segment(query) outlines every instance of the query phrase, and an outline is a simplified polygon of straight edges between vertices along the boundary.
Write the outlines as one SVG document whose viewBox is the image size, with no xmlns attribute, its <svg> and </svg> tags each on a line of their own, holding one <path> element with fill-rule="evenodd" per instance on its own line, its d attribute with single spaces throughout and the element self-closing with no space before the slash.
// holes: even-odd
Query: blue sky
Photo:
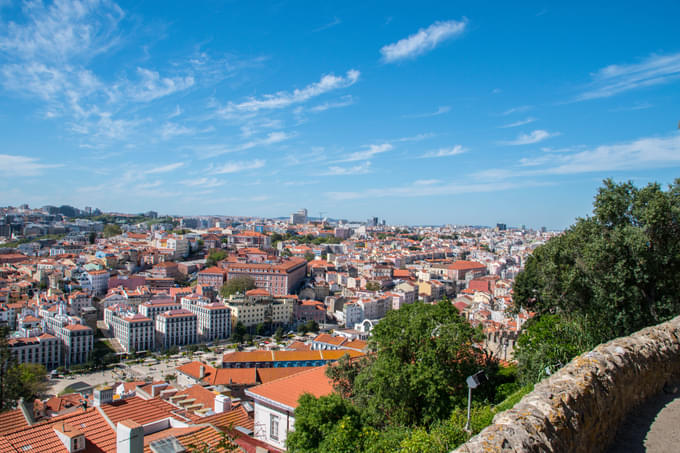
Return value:
<svg viewBox="0 0 680 453">
<path fill-rule="evenodd" d="M 115 2 L 99 1 L 16 2 L 0 0 L 0 204 L 95 206 L 106 211 L 140 212 L 151 209 L 177 215 L 210 214 L 280 216 L 306 206 L 311 215 L 356 219 L 378 216 L 394 224 L 506 224 L 563 228 L 591 211 L 592 199 L 603 178 L 667 184 L 680 175 L 680 60 L 679 3 L 675 1 L 612 3 L 606 7 L 584 3 L 432 2 Z"/>
</svg>

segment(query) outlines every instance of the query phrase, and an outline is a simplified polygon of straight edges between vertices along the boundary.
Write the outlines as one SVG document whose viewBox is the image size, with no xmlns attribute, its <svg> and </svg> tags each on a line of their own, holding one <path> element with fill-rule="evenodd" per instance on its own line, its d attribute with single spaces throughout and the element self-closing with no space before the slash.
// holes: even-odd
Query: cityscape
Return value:
<svg viewBox="0 0 680 453">
<path fill-rule="evenodd" d="M 677 41 L 679 5 L 670 2 L 614 8 L 591 4 L 392 2 L 361 4 L 213 1 L 155 3 L 102 0 L 0 1 L 0 445 L 5 452 L 180 453 L 309 453 L 644 452 L 677 451 L 680 420 L 680 52 Z"/>
</svg>

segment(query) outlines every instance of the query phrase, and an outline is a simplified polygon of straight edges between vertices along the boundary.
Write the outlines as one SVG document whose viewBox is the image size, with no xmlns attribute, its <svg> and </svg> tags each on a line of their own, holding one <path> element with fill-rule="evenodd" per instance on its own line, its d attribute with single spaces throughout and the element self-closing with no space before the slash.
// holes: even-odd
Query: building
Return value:
<svg viewBox="0 0 680 453">
<path fill-rule="evenodd" d="M 181 304 L 182 308 L 189 311 L 197 316 L 197 335 L 203 341 L 211 341 L 228 338 L 231 334 L 231 328 L 232 324 L 231 319 L 230 308 L 226 305 L 218 303 L 213 303 L 208 299 L 197 294 L 191 294 L 181 298 Z"/>
<path fill-rule="evenodd" d="M 255 404 L 254 424 L 255 426 L 254 437 L 263 441 L 277 448 L 286 449 L 287 434 L 294 429 L 295 420 L 294 411 L 302 394 L 308 393 L 318 398 L 329 395 L 334 392 L 332 382 L 325 374 L 326 367 L 322 366 L 257 386 L 245 391 L 246 395 L 252 398 Z"/>
<path fill-rule="evenodd" d="M 197 283 L 199 285 L 210 286 L 217 289 L 221 288 L 224 283 L 225 279 L 225 270 L 221 268 L 217 267 L 211 267 L 198 272 Z"/>
<path fill-rule="evenodd" d="M 291 294 L 296 290 L 305 278 L 307 267 L 307 261 L 303 258 L 294 258 L 278 263 L 253 263 L 231 262 L 223 262 L 222 267 L 227 271 L 227 281 L 239 277 L 247 276 L 253 278 L 257 287 L 265 289 L 275 296 L 279 296 Z"/>
<path fill-rule="evenodd" d="M 104 310 L 104 319 L 107 326 L 126 352 L 152 350 L 154 346 L 154 328 L 153 321 L 149 318 L 140 314 L 135 314 L 128 306 L 120 305 L 108 307 Z"/>
<path fill-rule="evenodd" d="M 96 295 L 102 295 L 106 293 L 108 289 L 108 285 L 109 275 L 108 271 L 104 270 L 96 270 L 92 271 L 88 271 L 87 275 L 92 293 Z"/>
<path fill-rule="evenodd" d="M 239 322 L 248 327 L 256 326 L 259 324 L 270 324 L 273 326 L 289 326 L 293 323 L 295 301 L 292 299 L 271 299 L 273 298 L 260 299 L 250 298 L 244 299 L 233 299 L 226 302 L 231 311 L 231 316 L 232 326 Z"/>
<path fill-rule="evenodd" d="M 197 330 L 196 326 L 197 320 L 197 316 L 188 310 L 183 309 L 166 311 L 158 314 L 155 320 L 156 342 L 156 346 L 163 349 L 167 349 L 173 346 L 182 346 L 197 343 Z"/>
<path fill-rule="evenodd" d="M 171 310 L 178 310 L 182 308 L 180 302 L 176 302 L 174 299 L 168 298 L 163 298 L 149 301 L 139 305 L 139 313 L 148 318 L 155 320 L 157 315 Z"/>
<path fill-rule="evenodd" d="M 307 216 L 308 212 L 307 209 L 302 209 L 298 211 L 291 214 L 290 219 L 290 224 L 296 225 L 301 224 L 306 224 L 308 220 Z"/>
<path fill-rule="evenodd" d="M 77 324 L 70 324 L 65 326 L 57 333 L 57 337 L 61 339 L 64 346 L 63 351 L 64 355 L 63 362 L 67 368 L 72 365 L 85 363 L 88 361 L 93 349 L 94 339 L 93 330 L 88 326 Z"/>
<path fill-rule="evenodd" d="M 25 363 L 35 363 L 44 365 L 46 369 L 53 369 L 58 367 L 61 363 L 61 343 L 58 338 L 53 335 L 45 333 L 39 336 L 31 337 L 12 338 L 8 340 L 9 351 L 18 364 Z"/>
</svg>

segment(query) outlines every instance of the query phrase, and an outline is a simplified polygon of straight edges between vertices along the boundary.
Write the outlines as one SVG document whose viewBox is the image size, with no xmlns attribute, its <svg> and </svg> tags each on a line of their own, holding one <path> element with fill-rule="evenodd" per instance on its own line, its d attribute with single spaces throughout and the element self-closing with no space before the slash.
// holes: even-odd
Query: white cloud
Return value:
<svg viewBox="0 0 680 453">
<path fill-rule="evenodd" d="M 436 184 L 416 184 L 394 187 L 369 189 L 361 192 L 327 192 L 326 196 L 336 201 L 350 200 L 362 198 L 373 198 L 396 197 L 400 198 L 409 197 L 426 197 L 442 195 L 453 195 L 473 193 L 494 192 L 498 192 L 526 186 L 536 185 L 536 183 L 525 181 L 521 183 L 505 182 L 500 183 L 495 181 L 491 183 L 468 183 L 464 184 L 460 183 Z"/>
<path fill-rule="evenodd" d="M 184 135 L 188 135 L 196 133 L 196 130 L 176 123 L 168 122 L 162 126 L 160 131 L 161 137 L 165 140 Z"/>
<path fill-rule="evenodd" d="M 644 168 L 661 168 L 680 165 L 680 135 L 675 134 L 669 137 L 654 137 L 642 138 L 631 142 L 611 145 L 602 145 L 595 148 L 574 153 L 545 156 L 537 159 L 523 159 L 519 162 L 524 166 L 547 166 L 539 172 L 550 174 L 565 174 L 601 171 L 637 170 Z"/>
<path fill-rule="evenodd" d="M 224 185 L 224 181 L 221 181 L 216 178 L 212 178 L 202 177 L 203 178 L 189 179 L 179 181 L 184 185 L 191 187 L 195 187 L 210 188 L 218 187 Z"/>
<path fill-rule="evenodd" d="M 311 31 L 316 32 L 322 31 L 335 26 L 343 22 L 337 17 L 334 17 L 333 20 Z"/>
<path fill-rule="evenodd" d="M 350 162 L 354 161 L 367 160 L 375 156 L 375 155 L 389 151 L 393 149 L 393 145 L 389 143 L 384 143 L 382 144 L 373 144 L 365 146 L 367 149 L 363 151 L 360 151 L 352 153 L 347 157 L 336 161 L 337 162 Z"/>
<path fill-rule="evenodd" d="M 589 88 L 575 99 L 578 101 L 608 97 L 627 91 L 643 87 L 661 84 L 680 79 L 680 53 L 663 56 L 659 55 L 652 55 L 639 63 L 619 65 L 611 65 L 601 69 L 593 75 L 593 80 Z"/>
<path fill-rule="evenodd" d="M 0 154 L 0 174 L 10 177 L 25 176 L 36 176 L 42 174 L 46 169 L 62 167 L 64 166 L 61 164 L 46 164 L 40 163 L 38 159 L 30 157 L 20 156 L 14 155 Z"/>
<path fill-rule="evenodd" d="M 528 134 L 521 134 L 514 140 L 502 142 L 500 143 L 507 145 L 524 145 L 537 143 L 552 137 L 559 135 L 559 133 L 553 133 L 543 130 L 535 130 Z"/>
<path fill-rule="evenodd" d="M 355 102 L 351 96 L 344 96 L 341 100 L 333 102 L 326 102 L 322 104 L 313 107 L 309 109 L 312 112 L 316 113 L 324 111 L 335 108 L 339 108 L 349 106 Z"/>
<path fill-rule="evenodd" d="M 252 98 L 241 103 L 230 103 L 219 112 L 228 117 L 235 112 L 257 112 L 261 110 L 278 109 L 287 107 L 291 105 L 304 102 L 310 99 L 334 90 L 348 87 L 356 83 L 360 75 L 359 71 L 352 69 L 347 72 L 345 76 L 336 76 L 332 74 L 323 75 L 319 81 L 311 84 L 301 89 L 296 89 L 292 92 L 281 91 L 274 94 L 269 94 L 259 98 Z"/>
<path fill-rule="evenodd" d="M 432 117 L 440 115 L 447 113 L 451 110 L 451 106 L 440 106 L 436 111 L 427 113 L 417 114 L 403 115 L 404 118 L 423 118 Z"/>
<path fill-rule="evenodd" d="M 503 128 L 511 128 L 529 124 L 536 121 L 537 119 L 532 117 L 528 117 L 528 118 L 511 123 L 500 126 L 498 127 Z"/>
<path fill-rule="evenodd" d="M 144 172 L 146 174 L 154 174 L 165 173 L 173 171 L 185 165 L 184 164 L 183 162 L 176 162 L 178 163 L 169 164 L 151 169 Z"/>
<path fill-rule="evenodd" d="M 258 147 L 272 145 L 289 139 L 295 136 L 295 134 L 278 131 L 270 133 L 264 137 L 255 139 L 236 145 L 211 144 L 209 145 L 199 145 L 191 146 L 189 149 L 193 150 L 201 159 L 205 159 L 229 153 L 248 150 Z"/>
<path fill-rule="evenodd" d="M 438 150 L 428 152 L 419 157 L 423 158 L 436 158 L 453 156 L 461 154 L 467 151 L 465 148 L 460 145 L 456 145 L 450 148 L 442 148 Z"/>
<path fill-rule="evenodd" d="M 516 113 L 524 112 L 531 109 L 532 107 L 527 105 L 523 105 L 523 106 L 514 107 L 507 110 L 501 113 L 502 116 L 507 116 Z"/>
<path fill-rule="evenodd" d="M 439 184 L 443 181 L 436 179 L 429 179 L 425 180 L 418 180 L 413 183 L 415 185 L 430 185 Z"/>
<path fill-rule="evenodd" d="M 451 39 L 462 34 L 467 26 L 468 19 L 464 18 L 460 21 L 454 21 L 436 22 L 424 29 L 421 29 L 416 33 L 394 43 L 385 46 L 380 49 L 383 61 L 389 63 L 401 60 L 415 57 L 434 49 L 437 45 L 446 40 Z"/>
<path fill-rule="evenodd" d="M 158 72 L 143 68 L 138 67 L 137 72 L 139 76 L 139 82 L 135 83 L 127 83 L 126 92 L 127 96 L 131 99 L 140 102 L 147 102 L 172 94 L 176 92 L 185 90 L 193 86 L 195 81 L 193 76 L 179 77 L 161 77 Z"/>
<path fill-rule="evenodd" d="M 330 166 L 327 171 L 320 174 L 325 175 L 337 176 L 346 175 L 357 175 L 369 173 L 371 164 L 370 162 L 365 162 L 352 167 Z"/>
<path fill-rule="evenodd" d="M 212 174 L 228 174 L 241 172 L 243 171 L 261 168 L 265 166 L 265 161 L 260 159 L 256 159 L 252 161 L 236 161 L 228 162 L 224 164 L 214 167 L 213 167 L 208 171 Z"/>
</svg>

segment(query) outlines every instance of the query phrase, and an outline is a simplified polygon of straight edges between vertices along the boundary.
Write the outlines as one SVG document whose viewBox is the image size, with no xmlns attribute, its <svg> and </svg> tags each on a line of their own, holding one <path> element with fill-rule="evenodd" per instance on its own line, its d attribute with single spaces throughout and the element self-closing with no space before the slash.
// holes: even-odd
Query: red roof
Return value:
<svg viewBox="0 0 680 453">
<path fill-rule="evenodd" d="M 308 393 L 316 397 L 326 396 L 334 392 L 332 382 L 325 374 L 327 366 L 323 366 L 299 373 L 260 385 L 252 388 L 246 392 L 255 398 L 258 396 L 271 400 L 294 409 L 298 406 L 298 400 L 303 394 Z"/>
<path fill-rule="evenodd" d="M 459 260 L 446 267 L 452 270 L 463 270 L 482 269 L 486 269 L 486 265 L 478 262 Z"/>
</svg>

